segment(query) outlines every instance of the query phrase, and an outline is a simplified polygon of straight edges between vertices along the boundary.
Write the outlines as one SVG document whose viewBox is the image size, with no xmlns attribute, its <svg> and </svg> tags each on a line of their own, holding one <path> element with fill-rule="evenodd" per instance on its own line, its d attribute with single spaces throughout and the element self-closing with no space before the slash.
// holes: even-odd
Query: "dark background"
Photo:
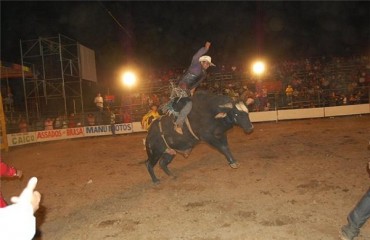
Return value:
<svg viewBox="0 0 370 240">
<path fill-rule="evenodd" d="M 133 64 L 147 70 L 171 67 L 187 67 L 193 54 L 207 41 L 213 42 L 209 53 L 218 67 L 224 64 L 243 64 L 255 56 L 263 56 L 273 60 L 303 58 L 321 56 L 339 56 L 368 55 L 370 43 L 370 3 L 366 1 L 311 2 L 305 1 L 264 1 L 260 2 L 248 1 L 203 1 L 199 2 L 185 1 L 65 1 L 33 1 L 19 2 L 1 1 L 1 60 L 16 63 L 20 62 L 19 40 L 31 40 L 40 37 L 52 37 L 62 34 L 77 41 L 95 51 L 97 66 L 98 82 L 106 82 L 114 81 L 114 70 L 125 64 Z"/>
</svg>

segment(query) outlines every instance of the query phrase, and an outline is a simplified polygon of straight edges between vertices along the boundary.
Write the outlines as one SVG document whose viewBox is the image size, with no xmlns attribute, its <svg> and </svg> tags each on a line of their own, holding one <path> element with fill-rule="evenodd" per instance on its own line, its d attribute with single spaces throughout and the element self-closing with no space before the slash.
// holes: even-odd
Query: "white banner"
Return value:
<svg viewBox="0 0 370 240">
<path fill-rule="evenodd" d="M 21 133 L 7 134 L 8 145 L 11 146 L 16 146 L 25 144 L 34 143 L 37 141 L 36 137 L 35 132 L 28 132 L 26 133 Z"/>
<path fill-rule="evenodd" d="M 100 126 L 95 126 L 85 127 L 85 136 L 97 136 L 108 135 L 112 135 L 111 126 L 109 125 L 98 125 Z M 130 123 L 126 123 L 124 124 L 115 124 L 115 133 L 118 134 L 123 134 L 132 133 L 133 131 L 132 124 Z"/>
<path fill-rule="evenodd" d="M 84 136 L 84 128 L 82 127 L 78 128 L 74 128 L 60 129 L 51 130 L 39 131 L 35 133 L 37 142 L 51 141 L 58 140 L 73 138 L 82 137 Z"/>
</svg>

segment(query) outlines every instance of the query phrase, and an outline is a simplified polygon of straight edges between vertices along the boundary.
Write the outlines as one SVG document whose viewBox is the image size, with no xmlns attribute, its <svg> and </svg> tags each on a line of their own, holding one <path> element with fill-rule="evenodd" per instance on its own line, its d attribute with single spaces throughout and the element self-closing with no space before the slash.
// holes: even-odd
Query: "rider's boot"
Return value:
<svg viewBox="0 0 370 240">
<path fill-rule="evenodd" d="M 180 125 L 176 124 L 175 125 L 174 130 L 178 133 L 182 135 L 183 135 L 182 127 Z"/>
</svg>

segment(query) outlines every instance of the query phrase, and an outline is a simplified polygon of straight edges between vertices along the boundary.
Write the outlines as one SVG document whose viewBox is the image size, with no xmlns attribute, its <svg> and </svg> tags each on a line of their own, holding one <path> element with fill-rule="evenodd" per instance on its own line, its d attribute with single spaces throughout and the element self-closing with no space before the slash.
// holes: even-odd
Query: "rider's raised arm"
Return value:
<svg viewBox="0 0 370 240">
<path fill-rule="evenodd" d="M 199 58 L 203 55 L 208 52 L 209 48 L 211 43 L 210 42 L 206 42 L 205 46 L 199 49 L 194 55 L 192 59 L 192 65 L 196 63 L 199 63 Z"/>
</svg>

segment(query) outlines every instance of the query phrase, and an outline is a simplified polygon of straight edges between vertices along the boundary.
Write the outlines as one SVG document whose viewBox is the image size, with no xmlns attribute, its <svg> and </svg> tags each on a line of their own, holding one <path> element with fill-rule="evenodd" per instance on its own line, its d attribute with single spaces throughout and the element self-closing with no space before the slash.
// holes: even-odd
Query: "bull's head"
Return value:
<svg viewBox="0 0 370 240">
<path fill-rule="evenodd" d="M 234 104 L 230 102 L 222 105 L 219 105 L 220 109 L 221 109 L 225 110 L 216 115 L 215 118 L 224 118 L 228 117 L 233 123 L 238 125 L 243 128 L 245 132 L 249 133 L 254 129 L 253 125 L 250 120 L 249 116 L 249 112 L 247 106 L 248 105 L 253 103 L 253 99 L 249 98 L 246 102 L 246 104 L 242 101 L 234 103 Z"/>
</svg>

